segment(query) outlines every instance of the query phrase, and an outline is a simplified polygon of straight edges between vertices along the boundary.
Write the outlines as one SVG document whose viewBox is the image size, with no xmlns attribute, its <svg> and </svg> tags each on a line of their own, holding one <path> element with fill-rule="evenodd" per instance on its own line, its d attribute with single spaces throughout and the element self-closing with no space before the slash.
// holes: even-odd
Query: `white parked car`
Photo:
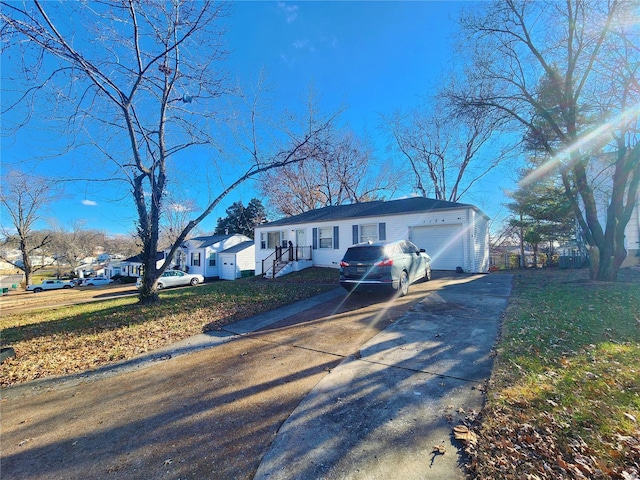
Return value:
<svg viewBox="0 0 640 480">
<path fill-rule="evenodd" d="M 165 288 L 179 286 L 196 285 L 204 282 L 204 277 L 199 274 L 190 274 L 177 270 L 166 270 L 161 276 L 158 281 L 157 286 L 158 290 Z M 137 285 L 140 287 L 141 279 L 138 279 Z"/>
<path fill-rule="evenodd" d="M 75 283 L 68 281 L 58 280 L 52 279 L 50 280 L 45 280 L 40 284 L 27 285 L 26 288 L 27 291 L 33 291 L 34 293 L 38 293 L 46 290 L 67 289 L 75 287 Z"/>
<path fill-rule="evenodd" d="M 105 277 L 99 277 L 88 278 L 83 280 L 82 286 L 89 286 L 106 285 L 114 282 L 113 281 L 113 280 L 109 278 Z"/>
</svg>

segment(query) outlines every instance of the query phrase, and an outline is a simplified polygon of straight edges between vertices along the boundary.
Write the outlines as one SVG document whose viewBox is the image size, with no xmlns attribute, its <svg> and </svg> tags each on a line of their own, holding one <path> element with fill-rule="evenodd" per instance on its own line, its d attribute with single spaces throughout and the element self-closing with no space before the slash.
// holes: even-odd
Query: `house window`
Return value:
<svg viewBox="0 0 640 480">
<path fill-rule="evenodd" d="M 191 265 L 194 266 L 200 266 L 200 252 L 192 252 L 191 255 Z"/>
<path fill-rule="evenodd" d="M 318 229 L 319 237 L 319 248 L 333 248 L 333 227 L 324 227 Z"/>
<path fill-rule="evenodd" d="M 364 225 L 360 225 L 360 242 L 366 242 L 371 241 L 373 242 L 378 240 L 378 224 L 368 224 Z"/>
<path fill-rule="evenodd" d="M 352 240 L 353 244 L 371 241 L 382 241 L 386 240 L 386 223 L 374 224 L 352 225 Z"/>
<path fill-rule="evenodd" d="M 277 231 L 273 232 L 261 232 L 261 249 L 274 249 L 279 246 L 281 246 L 281 242 L 282 232 Z"/>
<path fill-rule="evenodd" d="M 209 258 L 209 267 L 215 267 L 216 265 L 216 254 L 215 252 L 211 252 Z"/>
</svg>

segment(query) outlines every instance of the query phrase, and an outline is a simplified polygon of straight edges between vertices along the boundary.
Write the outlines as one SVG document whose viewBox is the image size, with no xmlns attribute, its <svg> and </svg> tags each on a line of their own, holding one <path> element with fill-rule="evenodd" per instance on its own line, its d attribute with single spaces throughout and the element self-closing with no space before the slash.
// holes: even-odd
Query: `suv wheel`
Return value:
<svg viewBox="0 0 640 480">
<path fill-rule="evenodd" d="M 407 295 L 409 288 L 409 280 L 408 275 L 406 271 L 403 271 L 400 276 L 398 289 L 400 297 L 401 296 L 403 296 Z"/>
</svg>

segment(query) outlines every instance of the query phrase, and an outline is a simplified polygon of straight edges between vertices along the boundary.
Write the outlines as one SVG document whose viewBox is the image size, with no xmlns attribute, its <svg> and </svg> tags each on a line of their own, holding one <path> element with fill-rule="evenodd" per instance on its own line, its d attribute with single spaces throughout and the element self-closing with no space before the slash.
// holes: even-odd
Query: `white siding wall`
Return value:
<svg viewBox="0 0 640 480">
<path fill-rule="evenodd" d="M 187 251 L 186 265 L 188 266 L 190 274 L 200 274 L 206 277 L 205 273 L 206 267 L 206 263 L 204 260 L 206 253 L 206 249 L 196 249 Z M 192 254 L 196 253 L 200 253 L 200 265 L 196 266 L 192 265 Z"/>
<path fill-rule="evenodd" d="M 253 270 L 255 263 L 255 250 L 254 245 L 236 253 L 222 253 L 218 255 L 220 274 L 220 278 L 228 280 L 236 279 L 241 277 L 241 272 L 244 270 Z M 229 278 L 226 274 L 226 269 L 227 271 L 232 263 L 234 272 Z"/>
<path fill-rule="evenodd" d="M 635 208 L 625 230 L 626 250 L 627 248 L 628 253 L 627 257 L 623 263 L 623 266 L 631 266 L 640 264 L 640 193 L 639 193 Z"/>
<path fill-rule="evenodd" d="M 261 233 L 278 230 L 283 232 L 286 241 L 290 240 L 295 244 L 295 231 L 304 227 L 308 246 L 313 245 L 313 228 L 332 227 L 338 227 L 339 231 L 338 248 L 317 248 L 312 251 L 314 265 L 324 267 L 339 268 L 339 263 L 348 247 L 353 244 L 353 225 L 374 224 L 385 223 L 386 240 L 409 239 L 411 227 L 462 224 L 464 232 L 462 239 L 462 246 L 464 253 L 464 270 L 471 272 L 486 272 L 488 268 L 489 249 L 488 245 L 488 227 L 485 217 L 472 209 L 456 209 L 388 216 L 371 217 L 310 224 L 280 226 L 256 228 L 256 247 L 255 252 L 256 274 L 262 273 L 262 260 L 273 254 L 274 249 L 261 249 Z M 484 240 L 484 245 L 475 244 L 475 239 Z"/>
<path fill-rule="evenodd" d="M 207 273 L 205 276 L 211 277 L 215 277 L 219 276 L 220 268 L 220 264 L 219 253 L 217 257 L 216 267 L 209 267 L 209 256 L 212 251 L 217 253 L 223 251 L 247 240 L 251 240 L 243 235 L 235 235 L 222 242 L 219 242 L 211 246 L 207 250 L 207 256 L 206 263 Z"/>
<path fill-rule="evenodd" d="M 474 263 L 473 264 L 474 269 L 470 271 L 486 273 L 488 272 L 490 261 L 490 242 L 488 220 L 476 211 L 471 211 L 474 219 L 473 238 L 474 251 L 473 254 Z"/>
</svg>

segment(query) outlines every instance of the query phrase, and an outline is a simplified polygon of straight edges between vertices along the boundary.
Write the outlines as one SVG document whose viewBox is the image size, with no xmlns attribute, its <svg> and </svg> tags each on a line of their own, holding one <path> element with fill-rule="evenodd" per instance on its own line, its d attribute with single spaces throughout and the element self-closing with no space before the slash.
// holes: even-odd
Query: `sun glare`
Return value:
<svg viewBox="0 0 640 480">
<path fill-rule="evenodd" d="M 519 182 L 519 187 L 524 187 L 546 176 L 558 166 L 562 162 L 571 157 L 572 153 L 595 143 L 604 135 L 621 125 L 635 118 L 636 120 L 640 112 L 640 102 L 614 117 L 597 128 L 587 133 L 581 137 L 571 145 L 563 150 L 536 169 L 530 173 Z"/>
</svg>

